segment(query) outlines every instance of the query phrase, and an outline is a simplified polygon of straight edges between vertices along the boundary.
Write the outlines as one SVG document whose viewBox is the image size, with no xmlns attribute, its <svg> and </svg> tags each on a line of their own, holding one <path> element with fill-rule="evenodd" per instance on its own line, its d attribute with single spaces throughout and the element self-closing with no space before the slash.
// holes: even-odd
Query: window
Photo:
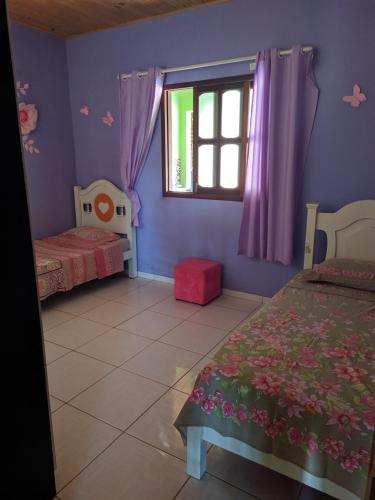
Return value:
<svg viewBox="0 0 375 500">
<path fill-rule="evenodd" d="M 249 102 L 251 98 L 252 80 L 250 74 L 248 76 L 165 86 L 163 98 L 163 139 L 164 151 L 163 174 L 163 195 L 168 196 L 237 200 L 242 200 L 247 146 L 247 133 Z"/>
</svg>

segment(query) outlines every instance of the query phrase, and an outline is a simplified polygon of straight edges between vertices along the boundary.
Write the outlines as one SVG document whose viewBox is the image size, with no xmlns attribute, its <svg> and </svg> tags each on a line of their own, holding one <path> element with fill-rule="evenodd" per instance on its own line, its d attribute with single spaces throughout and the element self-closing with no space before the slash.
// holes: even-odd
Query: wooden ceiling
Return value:
<svg viewBox="0 0 375 500">
<path fill-rule="evenodd" d="M 110 28 L 117 26 L 130 24 L 144 20 L 177 13 L 222 2 L 227 0 L 7 0 L 9 16 L 11 20 L 63 37 L 68 37 Z"/>
</svg>

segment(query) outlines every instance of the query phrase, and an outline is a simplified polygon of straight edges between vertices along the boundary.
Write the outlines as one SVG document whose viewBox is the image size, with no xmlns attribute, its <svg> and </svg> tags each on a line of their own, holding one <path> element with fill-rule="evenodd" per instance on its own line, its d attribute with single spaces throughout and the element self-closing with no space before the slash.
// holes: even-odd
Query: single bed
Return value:
<svg viewBox="0 0 375 500">
<path fill-rule="evenodd" d="M 375 199 L 351 203 L 334 214 L 319 213 L 317 204 L 308 204 L 304 271 L 298 274 L 267 304 L 230 336 L 229 340 L 217 353 L 213 362 L 206 366 L 198 375 L 193 391 L 181 411 L 175 423 L 187 445 L 187 473 L 199 480 L 205 472 L 207 443 L 211 443 L 256 462 L 341 500 L 356 500 L 369 498 L 374 440 L 375 408 Z M 327 233 L 327 266 L 312 270 L 316 229 Z M 361 269 L 355 272 L 345 266 L 353 261 Z"/>
<path fill-rule="evenodd" d="M 34 242 L 39 298 L 43 300 L 56 292 L 67 291 L 75 286 L 94 279 L 100 279 L 124 270 L 124 261 L 127 262 L 129 278 L 137 277 L 136 231 L 131 226 L 131 204 L 125 194 L 109 181 L 101 179 L 94 182 L 84 189 L 79 186 L 74 187 L 76 227 L 60 234 L 39 240 Z"/>
</svg>

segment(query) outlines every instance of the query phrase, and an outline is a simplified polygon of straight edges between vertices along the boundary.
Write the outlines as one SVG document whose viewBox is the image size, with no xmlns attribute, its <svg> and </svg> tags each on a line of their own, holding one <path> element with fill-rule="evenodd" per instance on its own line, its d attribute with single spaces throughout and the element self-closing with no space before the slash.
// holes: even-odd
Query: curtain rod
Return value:
<svg viewBox="0 0 375 500">
<path fill-rule="evenodd" d="M 249 55 L 251 56 L 246 56 L 228 59 L 219 60 L 208 62 L 191 65 L 183 66 L 168 68 L 162 68 L 160 73 L 165 74 L 173 72 L 177 72 L 196 69 L 214 66 L 224 65 L 228 64 L 244 62 L 249 61 L 255 61 L 257 56 L 255 55 Z M 131 72 L 126 74 L 122 74 L 116 78 L 127 79 L 133 77 Z M 279 55 L 286 55 L 291 54 L 292 50 L 290 48 L 285 50 L 280 50 Z M 308 46 L 302 47 L 302 52 L 307 53 L 312 51 L 314 47 Z M 137 76 L 144 76 L 148 74 L 148 71 L 137 72 Z"/>
</svg>

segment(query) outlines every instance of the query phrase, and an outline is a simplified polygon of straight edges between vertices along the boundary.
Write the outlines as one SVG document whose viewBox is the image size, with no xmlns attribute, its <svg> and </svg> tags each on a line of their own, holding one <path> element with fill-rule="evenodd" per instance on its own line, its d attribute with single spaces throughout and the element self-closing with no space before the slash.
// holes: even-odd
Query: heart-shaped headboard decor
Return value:
<svg viewBox="0 0 375 500">
<path fill-rule="evenodd" d="M 103 222 L 109 222 L 112 218 L 114 214 L 114 204 L 112 200 L 108 195 L 104 193 L 100 193 L 95 197 L 94 204 L 95 213 L 98 218 Z"/>
<path fill-rule="evenodd" d="M 110 210 L 110 204 L 106 202 L 101 202 L 98 204 L 98 208 L 100 212 L 104 215 Z"/>
</svg>

